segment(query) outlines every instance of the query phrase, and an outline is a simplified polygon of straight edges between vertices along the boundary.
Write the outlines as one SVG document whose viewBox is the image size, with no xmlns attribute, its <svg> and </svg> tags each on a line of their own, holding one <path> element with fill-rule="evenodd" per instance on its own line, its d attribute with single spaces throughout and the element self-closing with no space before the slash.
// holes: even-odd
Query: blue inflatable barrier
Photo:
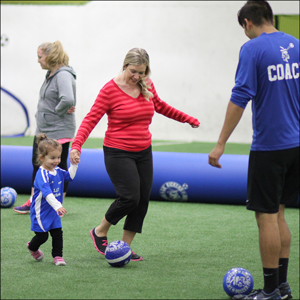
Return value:
<svg viewBox="0 0 300 300">
<path fill-rule="evenodd" d="M 181 201 L 208 203 L 239 204 L 245 204 L 247 197 L 247 181 L 248 155 L 223 155 L 220 160 L 222 165 L 222 169 L 211 167 L 208 163 L 208 154 L 188 153 L 158 152 L 153 152 L 153 164 L 154 170 L 153 185 L 151 193 L 151 200 Z M 68 196 L 108 198 L 115 198 L 116 196 L 114 188 L 106 171 L 104 163 L 104 157 L 103 150 L 95 149 L 82 149 L 81 159 L 75 180 L 69 184 Z M 31 194 L 31 187 L 32 166 L 31 162 L 32 147 L 16 146 L 1 146 L 1 187 L 6 186 L 12 187 L 19 193 Z"/>
</svg>

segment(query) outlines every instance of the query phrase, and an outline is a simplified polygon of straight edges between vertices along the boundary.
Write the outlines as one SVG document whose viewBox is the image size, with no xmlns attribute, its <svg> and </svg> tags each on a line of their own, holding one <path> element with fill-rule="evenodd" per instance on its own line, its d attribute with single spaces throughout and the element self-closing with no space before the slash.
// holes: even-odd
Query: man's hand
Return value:
<svg viewBox="0 0 300 300">
<path fill-rule="evenodd" d="M 222 155 L 223 154 L 225 149 L 225 145 L 221 145 L 217 144 L 213 150 L 209 153 L 208 162 L 210 165 L 218 168 L 222 168 L 222 166 L 223 165 L 219 164 L 219 160 Z"/>
</svg>

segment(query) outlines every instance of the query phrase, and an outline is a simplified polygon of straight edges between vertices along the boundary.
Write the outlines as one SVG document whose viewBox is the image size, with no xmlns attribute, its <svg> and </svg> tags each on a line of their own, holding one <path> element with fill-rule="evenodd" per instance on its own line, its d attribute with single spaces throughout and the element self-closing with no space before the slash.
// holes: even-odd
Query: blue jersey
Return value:
<svg viewBox="0 0 300 300">
<path fill-rule="evenodd" d="M 299 40 L 289 35 L 282 32 L 275 32 L 268 34 L 264 33 L 246 43 L 241 47 L 238 66 L 236 74 L 235 85 L 232 91 L 231 101 L 240 107 L 245 108 L 248 102 L 252 99 L 252 112 L 253 138 L 251 150 L 256 151 L 265 151 L 287 149 L 299 146 Z"/>
<path fill-rule="evenodd" d="M 69 171 L 64 170 L 58 167 L 55 168 L 54 171 L 49 171 L 41 167 L 37 171 L 34 183 L 34 193 L 30 209 L 31 223 L 31 230 L 37 232 L 46 232 L 51 229 L 60 228 L 62 227 L 61 222 L 61 218 L 57 214 L 56 210 L 50 205 L 46 199 L 47 196 L 52 193 L 55 196 L 56 200 L 62 203 L 63 199 L 64 181 L 72 181 Z M 74 179 L 75 173 L 73 177 Z"/>
</svg>

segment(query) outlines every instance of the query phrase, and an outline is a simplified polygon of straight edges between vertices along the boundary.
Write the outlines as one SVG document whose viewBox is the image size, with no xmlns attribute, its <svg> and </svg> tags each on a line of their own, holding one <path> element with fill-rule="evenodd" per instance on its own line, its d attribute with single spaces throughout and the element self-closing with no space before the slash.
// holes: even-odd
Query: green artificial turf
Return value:
<svg viewBox="0 0 300 300">
<path fill-rule="evenodd" d="M 198 153 L 209 153 L 214 147 L 216 143 L 204 142 L 193 142 L 175 141 L 153 140 L 152 145 L 153 151 L 179 152 Z M 24 136 L 26 137 L 6 138 L 1 137 L 1 145 L 31 146 L 32 146 L 33 142 L 33 136 Z M 227 143 L 224 154 L 243 154 L 248 155 L 250 151 L 250 144 Z M 88 138 L 84 144 L 82 148 L 89 149 L 102 148 L 103 142 L 103 138 Z"/>
<path fill-rule="evenodd" d="M 26 243 L 32 238 L 33 234 L 30 230 L 30 216 L 17 214 L 11 209 L 1 209 L 1 299 L 230 299 L 223 290 L 222 284 L 223 278 L 227 271 L 234 267 L 245 267 L 254 277 L 254 288 L 262 288 L 263 282 L 261 264 L 258 245 L 258 233 L 254 213 L 247 211 L 243 205 L 210 204 L 158 201 L 150 201 L 149 210 L 145 220 L 143 233 L 137 235 L 131 246 L 133 251 L 144 257 L 142 262 L 131 262 L 123 268 L 112 268 L 95 249 L 89 234 L 90 230 L 99 224 L 113 199 L 65 197 L 64 206 L 68 212 L 62 219 L 64 238 L 64 256 L 67 266 L 56 266 L 52 263 L 51 250 L 51 237 L 41 248 L 45 256 L 42 262 L 35 262 L 26 247 Z M 286 215 L 293 238 L 288 279 L 295 299 L 299 299 L 299 209 L 286 209 Z M 112 226 L 108 236 L 108 242 L 122 239 L 123 219 L 116 226 Z M 28 195 L 18 195 L 17 205 L 22 204 L 28 199 Z"/>
<path fill-rule="evenodd" d="M 89 234 L 91 229 L 99 224 L 113 199 L 66 197 L 63 205 L 69 213 L 62 219 L 64 236 L 64 257 L 68 266 L 60 267 L 53 265 L 51 254 L 51 237 L 41 248 L 45 255 L 43 262 L 35 262 L 26 247 L 26 243 L 32 238 L 33 234 L 30 230 L 30 216 L 17 214 L 11 209 L 1 209 L 1 299 L 230 299 L 223 290 L 222 281 L 227 271 L 234 267 L 245 267 L 254 277 L 254 288 L 262 288 L 263 284 L 262 270 L 258 244 L 258 231 L 253 212 L 247 211 L 243 205 L 211 204 L 161 201 L 150 201 L 149 210 L 145 220 L 143 233 L 137 235 L 131 246 L 133 251 L 144 257 L 144 262 L 131 262 L 123 268 L 112 268 L 95 249 Z M 287 208 L 286 215 L 293 238 L 288 279 L 295 299 L 299 299 L 299 209 Z M 197 142 L 187 143 L 176 141 L 156 141 L 152 143 L 154 151 L 209 153 L 216 143 Z M 1 145 L 32 146 L 33 136 L 17 138 L 1 138 Z M 250 144 L 229 144 L 226 147 L 225 154 L 249 154 Z M 122 238 L 123 220 L 109 230 L 108 242 Z M 82 148 L 102 148 L 103 139 L 89 138 Z M 18 195 L 16 206 L 22 204 L 28 199 L 28 195 Z"/>
</svg>

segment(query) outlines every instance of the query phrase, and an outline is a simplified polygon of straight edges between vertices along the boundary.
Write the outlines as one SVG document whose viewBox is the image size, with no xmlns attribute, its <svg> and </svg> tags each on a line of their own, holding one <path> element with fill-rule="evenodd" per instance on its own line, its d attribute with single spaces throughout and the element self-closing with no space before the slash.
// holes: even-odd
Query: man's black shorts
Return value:
<svg viewBox="0 0 300 300">
<path fill-rule="evenodd" d="M 248 199 L 246 205 L 247 209 L 264 213 L 277 213 L 279 209 L 279 204 L 297 204 L 299 196 L 299 147 L 289 149 L 272 151 L 250 151 L 248 174 L 248 182 L 247 195 Z"/>
</svg>

